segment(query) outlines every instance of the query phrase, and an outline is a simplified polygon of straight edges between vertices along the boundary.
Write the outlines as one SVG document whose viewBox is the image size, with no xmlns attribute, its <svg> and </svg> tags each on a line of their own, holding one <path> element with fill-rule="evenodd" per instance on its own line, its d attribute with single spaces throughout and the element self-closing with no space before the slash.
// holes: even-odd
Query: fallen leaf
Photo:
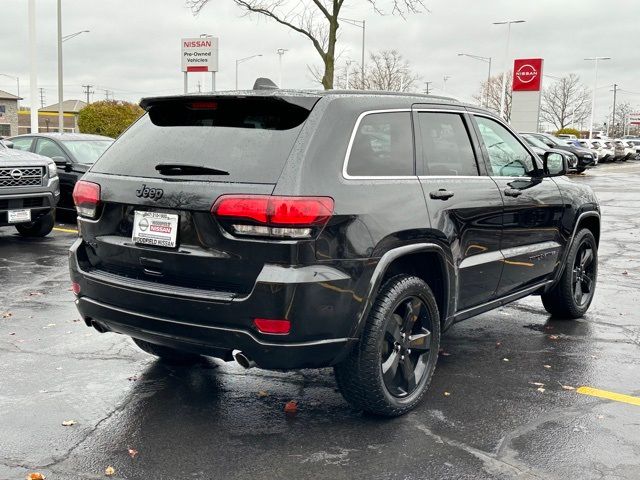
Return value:
<svg viewBox="0 0 640 480">
<path fill-rule="evenodd" d="M 542 387 L 546 384 L 539 382 L 528 382 L 531 384 L 537 386 Z"/>
<path fill-rule="evenodd" d="M 445 391 L 444 394 L 444 396 L 449 396 L 452 394 L 449 392 Z"/>
<path fill-rule="evenodd" d="M 137 381 L 138 379 L 138 377 L 134 375 L 126 378 L 130 381 Z"/>
<path fill-rule="evenodd" d="M 546 369 L 550 369 L 551 367 L 551 365 L 548 365 L 546 364 L 542 366 Z"/>
<path fill-rule="evenodd" d="M 262 390 L 258 392 L 258 396 L 259 398 L 263 398 L 269 396 L 269 393 L 265 391 Z"/>
<path fill-rule="evenodd" d="M 509 360 L 510 359 L 506 358 L 501 359 L 505 362 L 509 362 Z"/>
<path fill-rule="evenodd" d="M 557 335 L 549 335 L 549 337 L 548 338 L 552 340 L 556 340 L 560 337 Z"/>
<path fill-rule="evenodd" d="M 76 424 L 75 420 L 64 420 L 62 423 L 63 426 L 72 426 Z"/>
<path fill-rule="evenodd" d="M 575 387 L 567 385 L 561 385 L 561 387 L 565 390 L 575 390 Z"/>
<path fill-rule="evenodd" d="M 291 400 L 285 404 L 284 411 L 288 414 L 296 414 L 298 409 L 298 405 L 296 401 L 295 400 Z"/>
<path fill-rule="evenodd" d="M 497 348 L 501 346 L 501 342 L 497 341 L 499 342 L 496 342 L 496 348 Z"/>
<path fill-rule="evenodd" d="M 26 478 L 28 480 L 45 480 L 46 477 L 42 474 L 38 472 L 32 472 L 34 473 L 29 473 Z"/>
<path fill-rule="evenodd" d="M 15 332 L 11 332 L 11 333 L 8 334 L 12 336 L 15 335 Z"/>
<path fill-rule="evenodd" d="M 2 318 L 9 318 L 13 316 L 12 312 L 7 312 L 9 311 L 2 313 Z"/>
<path fill-rule="evenodd" d="M 441 351 L 440 354 L 442 356 L 446 357 L 451 355 L 451 354 L 445 351 Z"/>
<path fill-rule="evenodd" d="M 538 392 L 543 393 L 545 392 L 545 388 L 541 387 L 540 386 L 537 390 Z"/>
<path fill-rule="evenodd" d="M 105 475 L 107 476 L 111 476 L 115 474 L 115 469 L 111 466 L 110 466 L 105 469 Z"/>
<path fill-rule="evenodd" d="M 31 292 L 30 291 L 29 296 L 40 296 L 44 294 L 41 292 Z"/>
<path fill-rule="evenodd" d="M 624 275 L 628 275 L 628 273 L 626 270 L 621 273 Z"/>
<path fill-rule="evenodd" d="M 602 415 L 598 415 L 597 417 L 598 419 L 602 419 L 605 417 Z"/>
<path fill-rule="evenodd" d="M 129 447 L 128 449 L 128 453 L 131 458 L 135 458 L 138 454 L 138 451 L 134 449 Z"/>
</svg>

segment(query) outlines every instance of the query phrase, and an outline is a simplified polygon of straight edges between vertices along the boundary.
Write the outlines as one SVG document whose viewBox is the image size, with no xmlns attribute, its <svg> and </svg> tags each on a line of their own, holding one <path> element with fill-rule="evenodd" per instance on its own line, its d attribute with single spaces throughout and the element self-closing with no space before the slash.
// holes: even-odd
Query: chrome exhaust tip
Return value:
<svg viewBox="0 0 640 480">
<path fill-rule="evenodd" d="M 248 357 L 243 353 L 241 351 L 235 350 L 232 354 L 236 362 L 244 368 L 247 369 L 252 368 L 256 366 L 256 363 Z"/>
</svg>

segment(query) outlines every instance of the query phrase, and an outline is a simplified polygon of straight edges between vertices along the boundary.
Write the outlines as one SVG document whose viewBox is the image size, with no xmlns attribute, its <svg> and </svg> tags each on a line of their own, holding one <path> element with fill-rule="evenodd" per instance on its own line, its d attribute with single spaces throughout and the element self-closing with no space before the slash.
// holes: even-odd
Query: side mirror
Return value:
<svg viewBox="0 0 640 480">
<path fill-rule="evenodd" d="M 8 140 L 3 140 L 4 145 L 8 148 L 13 149 L 14 147 L 14 143 Z"/>
<path fill-rule="evenodd" d="M 543 159 L 543 168 L 545 175 L 550 177 L 567 175 L 568 167 L 567 162 L 565 156 L 558 153 L 552 152 L 545 152 Z"/>
</svg>

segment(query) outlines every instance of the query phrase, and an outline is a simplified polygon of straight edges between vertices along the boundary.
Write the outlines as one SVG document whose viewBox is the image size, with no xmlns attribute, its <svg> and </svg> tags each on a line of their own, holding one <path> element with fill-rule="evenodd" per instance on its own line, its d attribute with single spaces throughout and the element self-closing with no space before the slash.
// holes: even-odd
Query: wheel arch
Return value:
<svg viewBox="0 0 640 480">
<path fill-rule="evenodd" d="M 370 282 L 367 298 L 367 304 L 357 322 L 356 336 L 359 337 L 375 299 L 376 295 L 386 280 L 398 274 L 410 274 L 419 277 L 429 285 L 435 296 L 441 318 L 441 322 L 444 328 L 450 324 L 450 316 L 454 309 L 451 292 L 455 291 L 453 284 L 455 277 L 450 257 L 442 246 L 434 243 L 420 243 L 397 247 L 386 252 L 380 259 L 375 269 Z"/>
</svg>

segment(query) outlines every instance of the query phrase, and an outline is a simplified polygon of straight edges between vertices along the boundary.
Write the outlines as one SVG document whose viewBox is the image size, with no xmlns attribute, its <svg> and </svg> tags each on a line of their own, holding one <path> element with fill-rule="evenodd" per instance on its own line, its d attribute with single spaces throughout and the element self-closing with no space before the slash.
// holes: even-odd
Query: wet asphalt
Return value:
<svg viewBox="0 0 640 480">
<path fill-rule="evenodd" d="M 603 213 L 599 277 L 595 300 L 586 318 L 572 322 L 551 320 L 535 296 L 453 326 L 443 338 L 443 349 L 430 390 L 417 410 L 399 419 L 377 419 L 351 409 L 337 391 L 331 370 L 282 373 L 243 369 L 234 363 L 209 360 L 194 368 L 167 367 L 137 349 L 129 339 L 113 334 L 100 334 L 80 322 L 69 286 L 66 252 L 74 237 L 73 226 L 63 225 L 43 240 L 23 240 L 9 227 L 0 230 L 0 479 L 23 479 L 29 472 L 41 472 L 49 479 L 238 479 L 242 478 L 421 479 L 557 478 L 562 479 L 640 479 L 640 406 L 583 395 L 570 388 L 585 386 L 640 397 L 640 161 L 628 164 L 602 165 L 575 180 L 592 186 L 600 199 Z M 282 409 L 288 400 L 298 401 L 297 415 L 286 415 Z M 104 473 L 109 466 L 116 472 L 109 478 Z"/>
</svg>

